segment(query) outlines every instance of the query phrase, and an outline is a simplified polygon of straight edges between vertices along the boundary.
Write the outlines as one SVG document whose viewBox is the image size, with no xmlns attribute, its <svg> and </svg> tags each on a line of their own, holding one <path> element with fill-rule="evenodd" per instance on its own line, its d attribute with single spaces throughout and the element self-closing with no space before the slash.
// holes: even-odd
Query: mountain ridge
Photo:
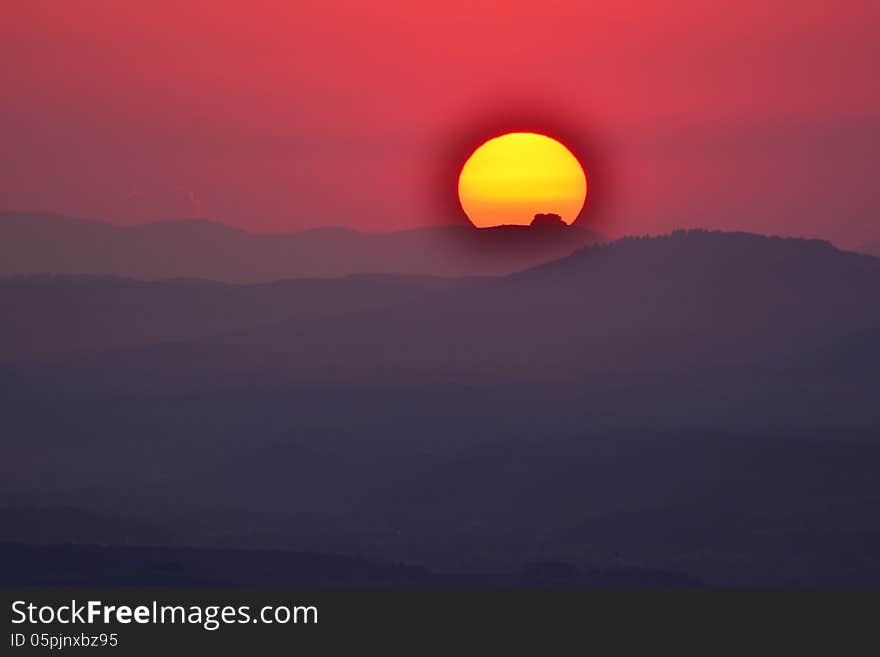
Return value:
<svg viewBox="0 0 880 657">
<path fill-rule="evenodd" d="M 172 278 L 204 278 L 232 283 L 246 283 L 305 277 L 338 277 L 352 274 L 373 273 L 446 276 L 501 275 L 566 255 L 579 246 L 600 239 L 598 234 L 586 228 L 569 228 L 563 231 L 496 229 L 476 230 L 466 226 L 436 226 L 398 231 L 369 233 L 343 227 L 320 227 L 292 233 L 257 233 L 211 220 L 200 219 L 159 221 L 127 226 L 50 214 L 0 212 L 0 276 L 52 273 L 71 274 L 99 274 L 153 280 Z"/>
<path fill-rule="evenodd" d="M 880 331 L 880 313 L 872 302 L 880 282 L 880 259 L 842 251 L 823 241 L 684 230 L 666 237 L 629 239 L 583 249 L 563 259 L 507 276 L 456 280 L 394 278 L 353 290 L 359 279 L 335 279 L 318 283 L 277 283 L 277 288 L 325 286 L 302 296 L 272 296 L 266 286 L 218 288 L 217 294 L 263 295 L 266 309 L 293 303 L 286 313 L 268 315 L 266 321 L 239 323 L 222 332 L 165 335 L 166 340 L 142 340 L 87 357 L 94 367 L 109 372 L 137 371 L 170 383 L 181 381 L 206 369 L 209 377 L 325 382 L 390 381 L 420 382 L 564 379 L 607 372 L 647 372 L 759 366 L 779 368 L 810 353 L 834 354 L 837 344 L 857 335 L 861 344 L 870 345 Z M 339 302 L 319 312 L 313 300 L 326 297 Z M 208 303 L 199 296 L 185 302 L 185 294 L 179 301 L 186 308 Z M 241 311 L 220 313 L 209 303 L 213 316 L 242 316 Z M 156 314 L 176 317 L 185 313 L 171 310 Z M 364 302 L 372 293 L 381 303 Z M 215 329 L 211 321 L 199 319 L 200 324 Z"/>
</svg>

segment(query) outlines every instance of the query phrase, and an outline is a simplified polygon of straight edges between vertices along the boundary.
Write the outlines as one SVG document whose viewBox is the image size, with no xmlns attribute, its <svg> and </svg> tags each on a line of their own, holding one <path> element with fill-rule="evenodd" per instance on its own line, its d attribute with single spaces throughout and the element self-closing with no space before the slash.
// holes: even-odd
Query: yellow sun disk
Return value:
<svg viewBox="0 0 880 657">
<path fill-rule="evenodd" d="M 458 191 L 462 207 L 476 227 L 486 227 L 508 224 L 528 225 L 536 213 L 557 213 L 568 224 L 572 223 L 583 208 L 587 189 L 586 176 L 579 162 L 566 147 L 554 139 L 534 133 L 510 133 L 487 141 L 475 150 L 463 167 L 459 179 Z"/>
</svg>

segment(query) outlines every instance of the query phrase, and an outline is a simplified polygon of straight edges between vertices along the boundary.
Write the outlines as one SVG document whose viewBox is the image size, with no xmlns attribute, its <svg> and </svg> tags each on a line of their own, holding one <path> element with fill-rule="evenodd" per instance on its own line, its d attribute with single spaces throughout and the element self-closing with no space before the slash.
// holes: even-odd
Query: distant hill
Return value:
<svg viewBox="0 0 880 657">
<path fill-rule="evenodd" d="M 451 585 L 510 586 L 653 586 L 672 587 L 701 585 L 696 578 L 654 569 L 626 568 L 581 569 L 567 564 L 552 563 L 527 563 L 519 572 L 451 575 L 431 572 L 423 568 L 356 557 L 320 553 L 260 550 L 230 550 L 154 547 L 149 548 L 106 545 L 70 545 L 38 546 L 0 542 L 0 582 L 5 586 L 298 586 L 325 587 L 350 586 L 447 586 Z"/>
<path fill-rule="evenodd" d="M 260 380 L 337 383 L 566 381 L 606 373 L 689 371 L 722 367 L 799 368 L 815 358 L 825 359 L 854 340 L 873 345 L 880 336 L 880 310 L 875 297 L 880 285 L 880 259 L 841 251 L 826 242 L 762 237 L 757 235 L 690 231 L 659 238 L 622 240 L 609 245 L 589 247 L 561 260 L 504 278 L 475 280 L 445 289 L 441 288 L 381 309 L 362 308 L 339 321 L 302 322 L 286 320 L 230 335 L 109 354 L 94 362 L 106 374 L 137 371 L 147 380 L 178 382 L 205 376 L 217 381 L 254 377 Z M 878 359 L 877 351 L 870 351 L 850 363 L 863 369 Z"/>
<path fill-rule="evenodd" d="M 37 546 L 18 543 L 0 543 L 0 583 L 6 586 L 130 586 L 163 585 L 175 586 L 218 585 L 381 586 L 430 583 L 430 575 L 423 569 L 351 557 L 328 554 L 271 551 L 217 550 L 159 547 L 131 547 L 100 545 L 54 545 Z"/>
<path fill-rule="evenodd" d="M 0 507 L 0 543 L 24 543 L 32 545 L 66 544 L 70 543 L 128 545 L 149 545 L 168 544 L 172 537 L 168 532 L 137 520 L 99 514 L 68 507 Z"/>
<path fill-rule="evenodd" d="M 333 277 L 364 273 L 452 276 L 508 273 L 563 256 L 600 237 L 594 232 L 578 227 L 533 231 L 525 226 L 478 230 L 467 227 L 437 227 L 385 233 L 364 233 L 342 228 L 324 228 L 295 233 L 252 233 L 216 222 L 205 220 L 166 221 L 133 226 L 119 226 L 106 223 L 47 214 L 0 212 L 0 277 L 36 274 L 70 274 L 109 275 L 150 280 L 173 278 L 198 278 L 241 283 L 304 277 Z"/>
<path fill-rule="evenodd" d="M 0 362 L 51 359 L 69 359 L 97 351 L 230 334 L 285 320 L 303 324 L 320 320 L 327 322 L 349 313 L 385 307 L 413 299 L 428 292 L 460 284 L 464 281 L 426 277 L 371 275 L 351 276 L 338 279 L 300 279 L 248 285 L 233 285 L 201 280 L 170 280 L 149 282 L 109 277 L 44 275 L 0 279 L 0 305 L 4 310 L 4 320 L 0 325 Z"/>
</svg>

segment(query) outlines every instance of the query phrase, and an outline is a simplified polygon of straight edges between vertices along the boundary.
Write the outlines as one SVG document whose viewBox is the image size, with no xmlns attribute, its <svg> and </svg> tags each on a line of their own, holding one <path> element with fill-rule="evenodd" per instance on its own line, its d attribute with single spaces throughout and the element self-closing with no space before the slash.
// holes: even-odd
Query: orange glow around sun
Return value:
<svg viewBox="0 0 880 657">
<path fill-rule="evenodd" d="M 507 134 L 488 140 L 474 151 L 464 165 L 459 176 L 458 191 L 462 208 L 475 226 L 481 228 L 503 225 L 529 225 L 537 213 L 557 213 L 567 225 L 573 223 L 584 206 L 587 190 L 586 174 L 576 157 L 561 143 L 549 137 L 535 133 L 517 132 Z"/>
</svg>

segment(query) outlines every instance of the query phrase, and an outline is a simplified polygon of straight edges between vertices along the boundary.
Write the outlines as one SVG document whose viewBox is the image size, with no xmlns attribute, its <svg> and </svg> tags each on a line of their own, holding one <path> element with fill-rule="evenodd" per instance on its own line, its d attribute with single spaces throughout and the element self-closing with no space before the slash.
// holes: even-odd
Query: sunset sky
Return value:
<svg viewBox="0 0 880 657">
<path fill-rule="evenodd" d="M 325 225 L 387 230 L 461 221 L 456 204 L 456 169 L 480 140 L 508 130 L 547 131 L 571 146 L 590 173 L 590 198 L 580 221 L 610 234 L 653 233 L 691 226 L 826 237 L 848 247 L 879 239 L 877 176 L 880 162 L 880 85 L 877 81 L 879 4 L 873 1 L 765 0 L 721 5 L 698 0 L 585 3 L 581 0 L 400 2 L 391 0 L 316 2 L 143 2 L 5 2 L 0 27 L 0 141 L 0 208 L 58 212 L 125 223 L 167 218 L 209 217 L 255 230 L 287 231 Z"/>
</svg>

